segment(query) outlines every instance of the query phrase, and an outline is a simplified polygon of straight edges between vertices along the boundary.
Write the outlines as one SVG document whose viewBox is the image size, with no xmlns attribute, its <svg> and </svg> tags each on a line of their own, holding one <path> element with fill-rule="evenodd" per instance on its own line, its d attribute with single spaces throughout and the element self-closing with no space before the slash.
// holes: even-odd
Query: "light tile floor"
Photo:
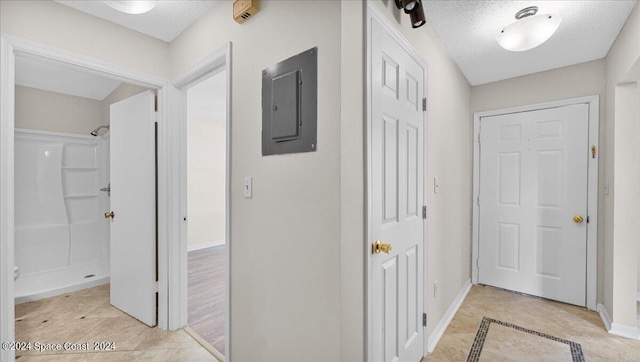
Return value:
<svg viewBox="0 0 640 362">
<path fill-rule="evenodd" d="M 608 334 L 605 329 L 598 313 L 582 308 L 566 304 L 513 293 L 490 287 L 473 286 L 469 293 L 433 352 L 422 361 L 466 361 L 480 323 L 484 316 L 581 344 L 586 361 L 640 361 L 640 341 L 627 339 Z M 491 325 L 480 360 L 503 361 L 552 361 L 571 360 L 566 347 L 540 337 Z"/>
<path fill-rule="evenodd" d="M 16 360 L 21 362 L 44 361 L 217 361 L 211 355 L 183 330 L 173 331 L 164 331 L 147 326 L 110 305 L 109 300 L 109 285 L 105 285 L 36 301 L 16 305 L 16 342 L 62 343 L 67 342 L 77 344 L 88 343 L 88 348 L 93 349 L 95 342 L 115 342 L 115 351 L 54 351 L 38 352 L 34 350 L 16 352 Z"/>
</svg>

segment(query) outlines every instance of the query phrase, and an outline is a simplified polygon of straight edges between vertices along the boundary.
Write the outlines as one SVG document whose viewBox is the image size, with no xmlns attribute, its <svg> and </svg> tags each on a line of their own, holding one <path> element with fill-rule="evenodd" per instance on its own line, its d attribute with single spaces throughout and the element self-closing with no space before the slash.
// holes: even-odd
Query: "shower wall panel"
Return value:
<svg viewBox="0 0 640 362">
<path fill-rule="evenodd" d="M 100 168 L 104 158 L 100 153 L 101 139 L 88 136 L 16 129 L 15 145 L 15 186 L 16 224 L 15 259 L 24 277 L 45 273 L 49 271 L 80 265 L 100 262 L 104 240 L 102 236 L 105 220 L 101 217 Z"/>
</svg>

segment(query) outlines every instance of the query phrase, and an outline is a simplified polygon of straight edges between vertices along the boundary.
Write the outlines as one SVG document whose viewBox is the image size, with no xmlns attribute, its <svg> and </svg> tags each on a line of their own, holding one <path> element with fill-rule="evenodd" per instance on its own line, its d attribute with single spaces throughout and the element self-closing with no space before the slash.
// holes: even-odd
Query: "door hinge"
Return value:
<svg viewBox="0 0 640 362">
<path fill-rule="evenodd" d="M 158 281 L 155 281 L 154 285 L 155 293 L 158 293 L 159 291 L 159 286 Z"/>
<path fill-rule="evenodd" d="M 154 122 L 157 123 L 158 123 L 158 114 L 157 110 L 154 114 Z"/>
<path fill-rule="evenodd" d="M 423 313 L 423 319 L 422 317 L 423 326 L 426 327 L 427 325 L 427 314 L 425 313 Z"/>
<path fill-rule="evenodd" d="M 422 218 L 425 219 L 427 218 L 427 207 L 426 205 L 422 207 Z"/>
<path fill-rule="evenodd" d="M 427 110 L 427 98 L 423 98 L 422 103 L 422 110 L 426 112 Z"/>
<path fill-rule="evenodd" d="M 590 218 L 588 215 L 586 218 L 586 222 L 589 223 L 590 222 Z"/>
</svg>

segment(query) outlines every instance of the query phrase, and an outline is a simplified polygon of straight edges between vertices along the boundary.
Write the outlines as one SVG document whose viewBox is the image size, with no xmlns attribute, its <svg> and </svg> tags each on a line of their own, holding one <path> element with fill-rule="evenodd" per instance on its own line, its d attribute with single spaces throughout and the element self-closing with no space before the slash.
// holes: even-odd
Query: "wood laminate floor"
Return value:
<svg viewBox="0 0 640 362">
<path fill-rule="evenodd" d="M 31 342 L 30 347 L 16 352 L 16 360 L 22 362 L 41 361 L 45 362 L 84 361 L 138 361 L 142 360 L 157 361 L 216 361 L 212 355 L 183 330 L 170 331 L 151 328 L 110 305 L 109 298 L 109 284 L 36 301 L 15 305 L 16 342 Z M 61 344 L 61 349 L 38 350 L 36 343 L 41 347 Z M 107 350 L 95 350 L 101 347 Z"/>
<path fill-rule="evenodd" d="M 225 289 L 225 245 L 188 252 L 188 326 L 222 354 L 225 355 L 225 304 L 226 300 Z"/>
</svg>

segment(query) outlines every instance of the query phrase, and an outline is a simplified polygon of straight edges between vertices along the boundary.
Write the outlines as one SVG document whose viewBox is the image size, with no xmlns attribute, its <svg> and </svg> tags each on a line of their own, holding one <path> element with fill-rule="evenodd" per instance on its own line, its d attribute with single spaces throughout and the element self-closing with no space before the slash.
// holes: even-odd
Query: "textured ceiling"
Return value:
<svg viewBox="0 0 640 362">
<path fill-rule="evenodd" d="M 603 58 L 607 53 L 636 3 L 637 0 L 593 1 L 441 1 L 424 0 L 426 17 L 436 33 L 471 84 L 477 85 Z M 557 31 L 547 42 L 536 48 L 523 52 L 510 52 L 500 47 L 495 39 L 499 31 L 505 26 L 515 21 L 514 14 L 523 8 L 534 5 L 539 7 L 538 14 L 553 13 L 561 16 L 562 21 Z"/>
<path fill-rule="evenodd" d="M 122 13 L 104 4 L 103 1 L 95 0 L 55 0 L 58 2 L 84 12 L 167 42 L 171 42 L 191 24 L 212 7 L 215 1 L 211 0 L 185 0 L 179 1 L 159 0 L 154 8 L 150 11 L 144 14 L 135 15 Z"/>
<path fill-rule="evenodd" d="M 203 120 L 221 122 L 226 122 L 226 71 L 223 71 L 191 87 L 187 91 L 187 111 L 188 117 Z"/>
<path fill-rule="evenodd" d="M 15 82 L 18 85 L 65 94 L 102 101 L 116 88 L 121 84 L 121 82 L 110 79 L 84 71 L 75 68 L 58 62 L 42 59 L 38 59 L 22 56 L 16 56 L 16 67 Z"/>
</svg>

